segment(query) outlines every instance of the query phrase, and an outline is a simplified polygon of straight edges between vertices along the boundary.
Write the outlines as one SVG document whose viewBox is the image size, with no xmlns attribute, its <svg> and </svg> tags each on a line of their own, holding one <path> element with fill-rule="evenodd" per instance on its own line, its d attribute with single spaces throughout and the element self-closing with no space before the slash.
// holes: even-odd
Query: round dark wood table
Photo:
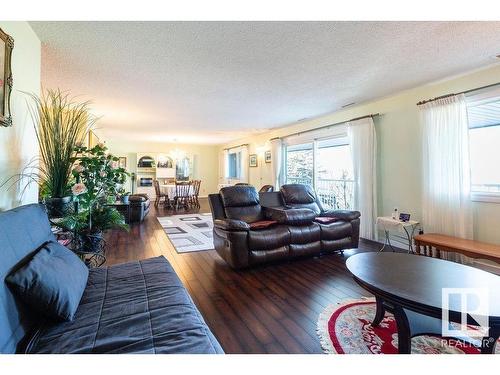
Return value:
<svg viewBox="0 0 500 375">
<path fill-rule="evenodd" d="M 484 335 L 477 340 L 469 341 L 480 347 L 482 353 L 493 353 L 500 334 L 500 276 L 468 266 L 449 261 L 410 254 L 373 252 L 353 255 L 346 262 L 347 267 L 352 274 L 356 282 L 375 296 L 377 305 L 376 314 L 372 326 L 378 325 L 384 317 L 385 311 L 393 312 L 397 324 L 399 352 L 409 354 L 411 350 L 411 337 L 417 334 L 442 332 L 442 317 L 447 316 L 449 322 L 462 323 L 478 326 L 480 322 L 489 322 L 489 331 L 486 327 Z M 480 304 L 487 307 L 488 314 L 474 312 Z M 463 303 L 470 297 L 470 303 Z"/>
</svg>

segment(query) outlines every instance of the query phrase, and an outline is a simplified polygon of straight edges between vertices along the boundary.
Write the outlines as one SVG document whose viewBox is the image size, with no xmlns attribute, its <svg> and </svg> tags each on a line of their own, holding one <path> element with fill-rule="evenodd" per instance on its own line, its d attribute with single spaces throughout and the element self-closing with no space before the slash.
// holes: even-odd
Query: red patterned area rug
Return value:
<svg viewBox="0 0 500 375">
<path fill-rule="evenodd" d="M 355 300 L 348 301 L 342 304 L 332 305 L 323 311 L 319 317 L 317 331 L 323 348 L 326 353 L 339 354 L 397 354 L 398 350 L 397 326 L 393 314 L 387 313 L 378 327 L 372 327 L 370 323 L 375 316 L 376 306 L 374 298 Z M 411 347 L 412 354 L 480 354 L 478 349 L 461 341 L 453 339 L 444 339 L 438 336 L 420 335 L 412 338 Z M 496 354 L 500 354 L 500 341 L 496 346 Z"/>
</svg>

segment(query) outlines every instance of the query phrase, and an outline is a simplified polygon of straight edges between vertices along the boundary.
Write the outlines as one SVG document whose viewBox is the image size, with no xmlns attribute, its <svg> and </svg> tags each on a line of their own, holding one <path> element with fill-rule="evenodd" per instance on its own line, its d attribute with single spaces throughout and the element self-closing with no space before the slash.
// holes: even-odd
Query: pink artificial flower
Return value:
<svg viewBox="0 0 500 375">
<path fill-rule="evenodd" d="M 72 191 L 73 195 L 79 195 L 85 193 L 87 190 L 86 186 L 82 183 L 78 183 L 74 185 L 73 184 Z"/>
<path fill-rule="evenodd" d="M 117 169 L 119 166 L 117 161 L 110 160 L 109 162 L 108 160 L 108 165 L 113 169 Z"/>
<path fill-rule="evenodd" d="M 101 142 L 97 144 L 99 145 L 98 146 L 101 148 L 105 148 L 105 144 Z"/>
<path fill-rule="evenodd" d="M 75 172 L 80 173 L 84 171 L 86 169 L 80 164 L 79 164 L 75 166 L 74 169 Z"/>
<path fill-rule="evenodd" d="M 99 174 L 101 177 L 106 177 L 107 175 L 105 171 L 100 171 Z"/>
</svg>

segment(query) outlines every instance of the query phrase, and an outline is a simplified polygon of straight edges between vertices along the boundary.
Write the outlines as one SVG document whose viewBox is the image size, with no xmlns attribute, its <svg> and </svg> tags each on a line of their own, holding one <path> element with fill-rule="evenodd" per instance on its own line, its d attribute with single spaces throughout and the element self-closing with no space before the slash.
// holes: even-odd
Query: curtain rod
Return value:
<svg viewBox="0 0 500 375">
<path fill-rule="evenodd" d="M 234 146 L 227 148 L 222 149 L 224 150 L 229 150 L 240 147 L 244 146 L 248 146 L 250 144 L 246 143 L 245 144 L 241 144 L 236 146 Z"/>
<path fill-rule="evenodd" d="M 354 121 L 372 117 L 380 116 L 379 112 L 374 114 L 371 114 L 355 118 L 348 120 L 335 123 L 323 126 L 316 128 L 310 129 L 295 133 L 290 134 L 280 137 L 275 137 L 270 139 L 270 141 L 278 139 L 286 138 L 287 137 L 296 136 L 315 131 L 329 128 L 333 126 L 344 124 L 344 123 Z"/>
<path fill-rule="evenodd" d="M 492 84 L 472 89 L 471 89 L 456 93 L 451 93 L 433 98 L 431 99 L 421 101 L 417 103 L 417 105 L 421 105 L 438 100 L 457 95 L 464 94 L 492 87 L 500 85 L 500 81 L 496 83 Z"/>
</svg>

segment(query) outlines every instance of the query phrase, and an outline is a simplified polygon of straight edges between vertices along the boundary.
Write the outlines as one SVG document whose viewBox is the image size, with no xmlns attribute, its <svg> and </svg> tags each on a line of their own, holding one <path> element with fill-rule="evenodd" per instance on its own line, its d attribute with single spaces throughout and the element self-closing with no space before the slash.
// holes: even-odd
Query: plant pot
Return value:
<svg viewBox="0 0 500 375">
<path fill-rule="evenodd" d="M 45 199 L 45 204 L 49 218 L 57 218 L 62 217 L 68 213 L 72 212 L 73 208 L 72 202 L 73 198 L 72 196 L 66 196 L 64 197 L 50 197 Z"/>
<path fill-rule="evenodd" d="M 126 196 L 122 196 L 121 199 L 122 203 L 127 204 L 129 203 L 129 195 L 124 195 Z"/>
<path fill-rule="evenodd" d="M 84 233 L 86 232 L 78 234 L 79 249 L 77 250 L 81 252 L 94 253 L 99 253 L 103 252 L 104 239 L 103 238 L 103 232 Z"/>
</svg>

